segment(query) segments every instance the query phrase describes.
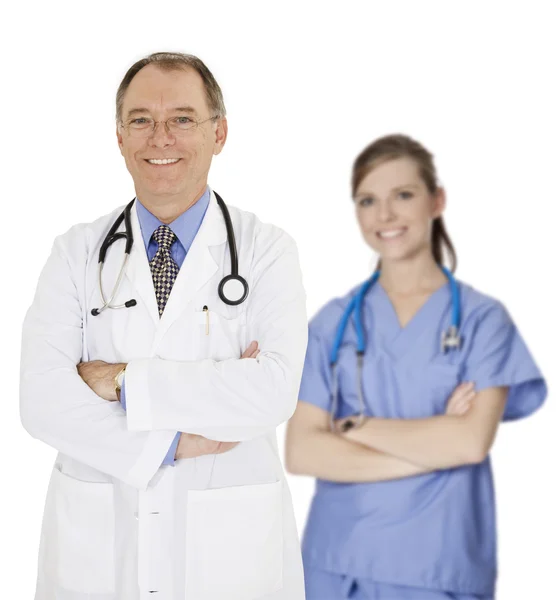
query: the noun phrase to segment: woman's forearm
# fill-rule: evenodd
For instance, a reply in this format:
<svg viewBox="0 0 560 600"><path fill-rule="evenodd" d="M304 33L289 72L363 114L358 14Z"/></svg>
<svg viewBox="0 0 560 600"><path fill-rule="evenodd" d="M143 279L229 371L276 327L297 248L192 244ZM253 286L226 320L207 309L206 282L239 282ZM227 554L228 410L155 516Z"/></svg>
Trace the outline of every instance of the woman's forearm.
<svg viewBox="0 0 560 600"><path fill-rule="evenodd" d="M371 482L398 479L429 472L434 469L425 468L367 447L344 438L340 435L328 431L318 430L310 430L304 434L287 438L286 445L286 466L289 473L312 476L318 478L338 482Z"/></svg>
<svg viewBox="0 0 560 600"><path fill-rule="evenodd" d="M481 458L477 452L476 440L471 428L463 417L447 415L440 415L423 419L390 419L368 418L362 426L351 430L341 435L346 439L429 469L442 469L480 462Z"/></svg>

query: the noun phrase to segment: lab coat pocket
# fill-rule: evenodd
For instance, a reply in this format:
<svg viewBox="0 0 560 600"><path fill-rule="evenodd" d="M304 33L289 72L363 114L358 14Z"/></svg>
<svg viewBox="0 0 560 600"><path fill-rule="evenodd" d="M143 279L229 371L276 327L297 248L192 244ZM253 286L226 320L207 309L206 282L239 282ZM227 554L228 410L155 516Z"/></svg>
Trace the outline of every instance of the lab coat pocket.
<svg viewBox="0 0 560 600"><path fill-rule="evenodd" d="M49 524L52 535L52 545L49 549L46 559L46 569L50 578L65 590L91 594L111 594L115 592L114 549L114 521L113 484L81 481L63 473L55 466L53 473L52 487L49 491L52 495L51 514L45 517L52 520Z"/></svg>
<svg viewBox="0 0 560 600"><path fill-rule="evenodd" d="M186 538L186 591L185 600L253 600L282 589L283 568L282 481L278 481L273 483L241 486L204 490L190 490L188 496Z"/></svg>
<svg viewBox="0 0 560 600"><path fill-rule="evenodd" d="M195 344L194 352L196 356L213 359L218 361L230 358L240 358L244 349L241 348L241 336L244 326L244 319L243 315L233 318L228 318L213 310L197 312L196 323L196 333L193 339Z"/></svg>

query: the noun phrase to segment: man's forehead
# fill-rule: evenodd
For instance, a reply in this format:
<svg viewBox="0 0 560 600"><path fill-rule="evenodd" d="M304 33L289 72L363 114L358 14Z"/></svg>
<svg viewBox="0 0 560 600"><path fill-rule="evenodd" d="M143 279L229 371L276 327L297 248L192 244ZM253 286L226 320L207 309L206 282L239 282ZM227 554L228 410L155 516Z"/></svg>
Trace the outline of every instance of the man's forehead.
<svg viewBox="0 0 560 600"><path fill-rule="evenodd" d="M206 97L202 77L192 68L168 71L164 71L152 65L142 68L132 80L124 96L123 107L123 112L127 115L132 112L159 110L171 111L176 110L183 113L196 115L204 111L206 104Z"/></svg>

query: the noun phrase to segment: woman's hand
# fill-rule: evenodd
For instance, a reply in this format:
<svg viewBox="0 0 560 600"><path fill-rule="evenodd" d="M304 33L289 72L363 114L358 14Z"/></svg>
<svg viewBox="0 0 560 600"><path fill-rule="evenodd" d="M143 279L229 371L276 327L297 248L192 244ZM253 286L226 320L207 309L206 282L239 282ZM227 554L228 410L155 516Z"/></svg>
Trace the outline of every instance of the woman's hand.
<svg viewBox="0 0 560 600"><path fill-rule="evenodd" d="M466 382L457 386L448 400L445 415L462 416L468 412L472 404L472 402L476 394L474 383L470 382Z"/></svg>
<svg viewBox="0 0 560 600"><path fill-rule="evenodd" d="M473 382L466 382L457 386L448 400L445 414L453 416L462 416L468 412L471 406L476 393ZM339 434L343 434L360 425L361 421L358 415L338 419L334 421L334 431Z"/></svg>

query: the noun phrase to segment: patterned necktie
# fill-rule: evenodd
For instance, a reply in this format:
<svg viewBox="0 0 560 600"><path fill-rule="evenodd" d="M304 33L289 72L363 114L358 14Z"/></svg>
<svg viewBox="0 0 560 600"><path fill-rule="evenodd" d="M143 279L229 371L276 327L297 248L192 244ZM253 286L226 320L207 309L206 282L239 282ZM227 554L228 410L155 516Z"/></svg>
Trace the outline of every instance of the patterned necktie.
<svg viewBox="0 0 560 600"><path fill-rule="evenodd" d="M170 254L171 245L176 241L177 237L167 225L160 225L154 232L152 237L158 245L157 251L149 264L152 275L158 308L160 317L161 317L169 297L170 293L179 271L179 267Z"/></svg>

